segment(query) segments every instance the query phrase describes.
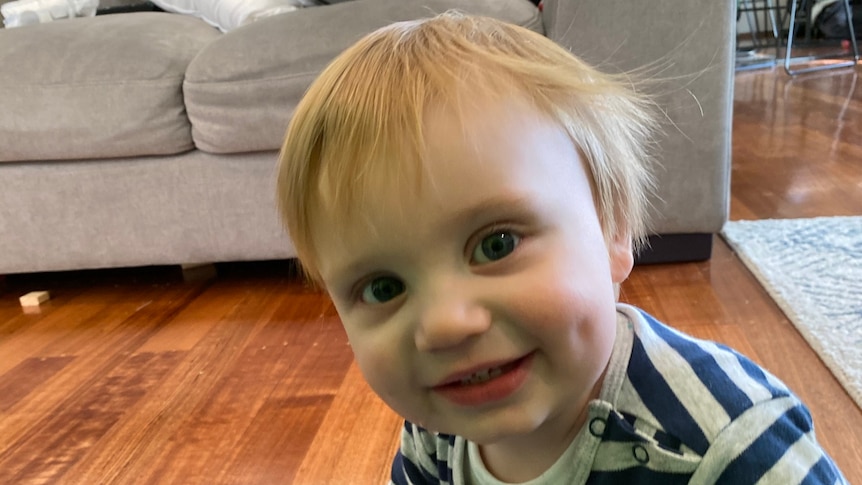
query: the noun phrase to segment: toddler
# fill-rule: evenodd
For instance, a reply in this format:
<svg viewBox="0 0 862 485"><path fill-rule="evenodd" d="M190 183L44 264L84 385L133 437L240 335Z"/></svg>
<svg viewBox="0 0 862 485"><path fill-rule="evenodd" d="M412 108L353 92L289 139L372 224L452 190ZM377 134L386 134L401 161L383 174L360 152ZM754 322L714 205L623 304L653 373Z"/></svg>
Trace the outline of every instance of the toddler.
<svg viewBox="0 0 862 485"><path fill-rule="evenodd" d="M654 123L650 101L633 90L626 79L597 72L540 34L493 20L451 12L429 19L394 24L370 34L335 59L310 88L293 117L282 151L278 177L278 201L305 272L329 293L342 320L358 364L373 390L406 421L390 479L395 483L569 483L826 484L847 483L817 442L808 410L780 381L732 349L681 334L636 308L617 302L618 288L633 268L633 254L644 241L650 179L648 159Z"/></svg>

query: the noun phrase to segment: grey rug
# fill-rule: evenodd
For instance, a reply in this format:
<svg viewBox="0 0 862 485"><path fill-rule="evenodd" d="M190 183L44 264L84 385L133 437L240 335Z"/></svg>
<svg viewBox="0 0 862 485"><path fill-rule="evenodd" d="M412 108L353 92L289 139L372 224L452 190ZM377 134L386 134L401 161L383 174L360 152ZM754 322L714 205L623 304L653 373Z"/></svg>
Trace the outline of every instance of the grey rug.
<svg viewBox="0 0 862 485"><path fill-rule="evenodd" d="M723 230L723 235L749 269L757 278L845 388L858 405L862 408L862 217L825 217L821 218L727 222Z"/></svg>

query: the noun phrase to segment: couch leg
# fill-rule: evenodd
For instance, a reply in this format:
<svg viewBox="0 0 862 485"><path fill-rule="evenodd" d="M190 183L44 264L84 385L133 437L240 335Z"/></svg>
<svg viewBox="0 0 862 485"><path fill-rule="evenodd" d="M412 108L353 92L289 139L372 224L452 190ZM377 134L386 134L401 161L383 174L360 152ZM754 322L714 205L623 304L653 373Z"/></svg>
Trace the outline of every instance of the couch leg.
<svg viewBox="0 0 862 485"><path fill-rule="evenodd" d="M215 265L211 263L200 263L196 264L185 264L181 265L183 280L187 283L196 282L200 282L215 278L217 275L217 271Z"/></svg>
<svg viewBox="0 0 862 485"><path fill-rule="evenodd" d="M690 233L688 234L671 234L650 236L648 246L636 258L636 264L675 263L702 261L710 259L714 234L706 233Z"/></svg>

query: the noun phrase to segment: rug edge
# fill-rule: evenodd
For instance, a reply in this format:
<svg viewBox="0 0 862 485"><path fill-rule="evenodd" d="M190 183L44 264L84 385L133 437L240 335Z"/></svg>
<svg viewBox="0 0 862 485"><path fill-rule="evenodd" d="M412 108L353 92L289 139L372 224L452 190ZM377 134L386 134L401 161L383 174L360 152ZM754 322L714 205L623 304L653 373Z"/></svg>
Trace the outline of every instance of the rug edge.
<svg viewBox="0 0 862 485"><path fill-rule="evenodd" d="M862 408L862 389L857 389L855 384L845 371L824 347L822 343L808 328L797 321L800 317L799 313L793 309L781 294L776 290L775 286L743 249L740 243L726 232L727 225L737 222L748 224L762 221L728 221L720 233L722 238L729 244L734 253L775 303L797 331L812 348L817 356L824 364L845 391L861 410ZM842 216L834 217L819 217L810 219L831 219L844 218ZM766 221L779 221L783 219L769 219Z"/></svg>

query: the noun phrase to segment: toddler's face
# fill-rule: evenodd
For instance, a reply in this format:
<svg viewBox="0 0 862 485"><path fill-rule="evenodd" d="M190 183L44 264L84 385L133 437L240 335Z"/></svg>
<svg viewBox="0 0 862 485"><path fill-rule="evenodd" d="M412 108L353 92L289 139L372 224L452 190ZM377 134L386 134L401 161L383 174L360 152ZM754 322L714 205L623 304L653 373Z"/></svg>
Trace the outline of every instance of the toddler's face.
<svg viewBox="0 0 862 485"><path fill-rule="evenodd" d="M587 401L595 396L613 344L616 320L614 286L626 278L632 266L631 244L625 239L605 244L593 202L590 184L576 151L564 131L523 104L487 105L477 114L468 116L463 124L446 111L428 116L425 135L432 153L419 191L412 185L371 192L360 218L334 230L321 219L313 234L323 279L341 316L359 365L370 385L393 409L411 421L440 432L458 434L484 445L508 439L537 438L574 426Z"/></svg>

